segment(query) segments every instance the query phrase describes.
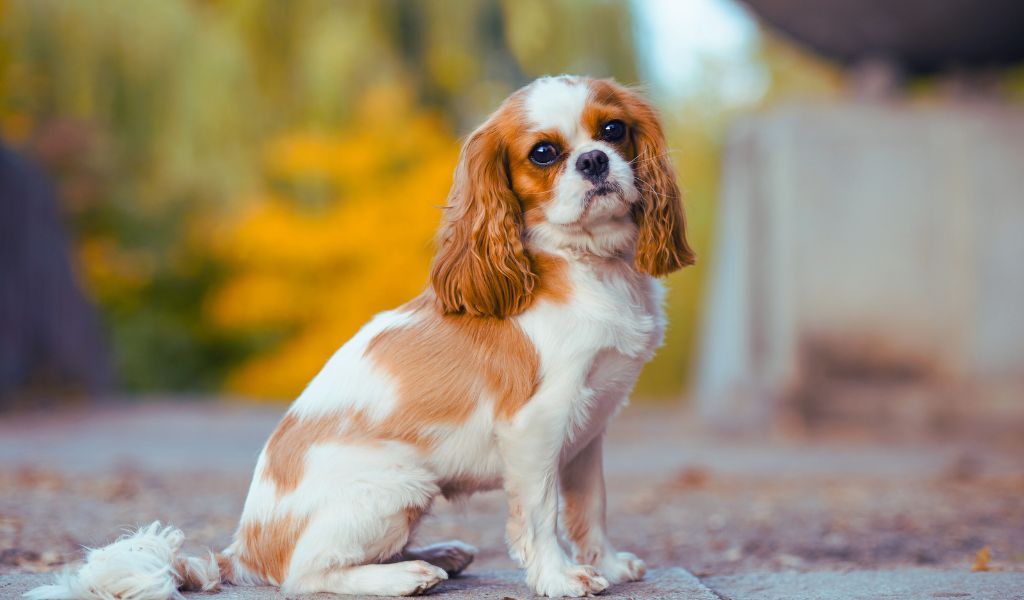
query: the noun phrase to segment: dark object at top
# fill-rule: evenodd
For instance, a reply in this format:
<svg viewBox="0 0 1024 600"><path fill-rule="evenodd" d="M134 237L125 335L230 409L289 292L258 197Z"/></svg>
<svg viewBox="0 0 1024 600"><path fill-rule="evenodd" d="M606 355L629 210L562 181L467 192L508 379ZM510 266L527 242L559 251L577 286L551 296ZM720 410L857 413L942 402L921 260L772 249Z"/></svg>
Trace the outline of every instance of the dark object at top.
<svg viewBox="0 0 1024 600"><path fill-rule="evenodd" d="M1024 0L742 0L766 23L819 53L848 64L868 59L889 60L909 74L927 74L958 67L988 67L1006 65L1024 60Z"/></svg>

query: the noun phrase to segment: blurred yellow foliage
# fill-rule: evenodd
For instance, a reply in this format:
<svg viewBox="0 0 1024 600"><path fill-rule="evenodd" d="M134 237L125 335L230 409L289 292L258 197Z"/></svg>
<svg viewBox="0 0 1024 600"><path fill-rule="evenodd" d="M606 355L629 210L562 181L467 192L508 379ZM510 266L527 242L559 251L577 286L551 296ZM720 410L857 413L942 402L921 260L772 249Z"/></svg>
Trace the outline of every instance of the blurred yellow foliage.
<svg viewBox="0 0 1024 600"><path fill-rule="evenodd" d="M209 298L203 313L212 327L235 332L284 332L283 341L250 358L227 376L227 389L252 397L273 398L292 397L304 386L329 356L376 312L395 307L423 289L433 250L432 243L458 154L458 144L440 118L416 107L402 89L390 88L367 92L352 129L334 132L291 132L269 142L264 166L271 190L265 195L242 203L246 210L232 223L214 235L209 244L231 272L226 282ZM302 190L309 186L327 191L324 202L304 202Z"/></svg>

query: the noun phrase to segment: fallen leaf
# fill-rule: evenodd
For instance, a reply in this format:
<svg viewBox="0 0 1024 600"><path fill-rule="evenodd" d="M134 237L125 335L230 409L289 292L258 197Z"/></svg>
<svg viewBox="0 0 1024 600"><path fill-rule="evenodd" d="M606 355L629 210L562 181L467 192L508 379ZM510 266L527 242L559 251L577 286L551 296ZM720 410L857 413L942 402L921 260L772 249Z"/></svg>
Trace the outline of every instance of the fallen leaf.
<svg viewBox="0 0 1024 600"><path fill-rule="evenodd" d="M989 563L991 556L991 552L989 547L985 546L976 553L974 563L971 569L972 572L976 572L989 571L990 569Z"/></svg>
<svg viewBox="0 0 1024 600"><path fill-rule="evenodd" d="M691 466L682 470L670 484L671 488L676 489L681 489L700 488L705 486L711 478L711 474L708 469L698 466Z"/></svg>

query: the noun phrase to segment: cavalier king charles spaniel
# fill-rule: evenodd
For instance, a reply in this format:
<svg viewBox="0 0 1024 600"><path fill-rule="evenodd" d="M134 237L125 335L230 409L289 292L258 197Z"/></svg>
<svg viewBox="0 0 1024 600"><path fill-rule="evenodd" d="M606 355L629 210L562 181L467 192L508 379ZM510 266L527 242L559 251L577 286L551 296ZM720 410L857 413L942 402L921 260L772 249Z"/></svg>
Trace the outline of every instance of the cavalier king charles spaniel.
<svg viewBox="0 0 1024 600"><path fill-rule="evenodd" d="M445 210L428 289L401 307L377 315L335 353L288 410L261 452L233 543L223 552L203 559L181 555L182 531L154 523L102 549L92 550L80 571L29 593L32 598L119 597L147 600L173 598L179 589L216 589L220 583L278 586L287 593L420 595L470 564L476 549L456 541L420 547L409 546L416 525L438 495L454 498L503 487L508 499L507 543L511 556L524 567L527 584L539 595L581 597L600 593L612 584L642 579L646 566L636 555L617 551L607 536L601 444L609 421L626 402L639 372L662 342L665 325L662 285L655 279L692 263L680 196L656 110L636 93L612 81L560 75L540 79L512 94L464 143Z"/></svg>

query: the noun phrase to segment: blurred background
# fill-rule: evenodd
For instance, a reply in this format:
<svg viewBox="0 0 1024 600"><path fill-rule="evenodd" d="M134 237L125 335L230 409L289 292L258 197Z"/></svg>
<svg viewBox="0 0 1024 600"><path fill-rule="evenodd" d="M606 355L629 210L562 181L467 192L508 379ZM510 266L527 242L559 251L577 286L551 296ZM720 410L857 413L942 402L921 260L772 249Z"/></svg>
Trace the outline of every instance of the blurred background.
<svg viewBox="0 0 1024 600"><path fill-rule="evenodd" d="M874 570L850 597L887 594L909 568L950 574L951 587L932 588L925 597L968 597L986 570L1018 571L995 597L1019 596L1024 548L1024 4L1016 0L233 0L116 1L0 0L0 584L23 590L43 581L22 573L56 569L125 527L159 518L185 528L193 549L224 548L236 523L256 454L286 406L336 348L377 312L397 306L424 288L437 226L462 138L512 91L542 74L582 73L640 86L660 108L683 190L697 265L669 277L667 344L643 373L631 405L610 428L607 455L612 540L658 567L684 565L725 598L790 598L841 584L748 580L749 572ZM460 538L481 548L473 570L512 568L502 540L503 497L479 494L460 512L440 500L421 531L424 540Z"/></svg>
<svg viewBox="0 0 1024 600"><path fill-rule="evenodd" d="M0 265L0 406L20 408L88 401L96 397L230 397L285 403L297 394L330 354L375 312L394 307L422 290L459 143L508 93L538 76L567 72L609 77L644 88L663 111L700 263L668 278L670 326L667 343L639 382L635 402L689 403L711 420L739 423L875 416L896 394L938 419L958 402L906 393L904 388L958 390L984 383L985 397L1017 394L1024 363L1022 208L1021 105L1024 93L1021 11L1012 2L988 1L983 11L966 1L861 3L832 0L818 11L799 0L636 0L294 1L73 2L0 0L0 131L3 177ZM867 385L879 406L860 406Z"/></svg>

